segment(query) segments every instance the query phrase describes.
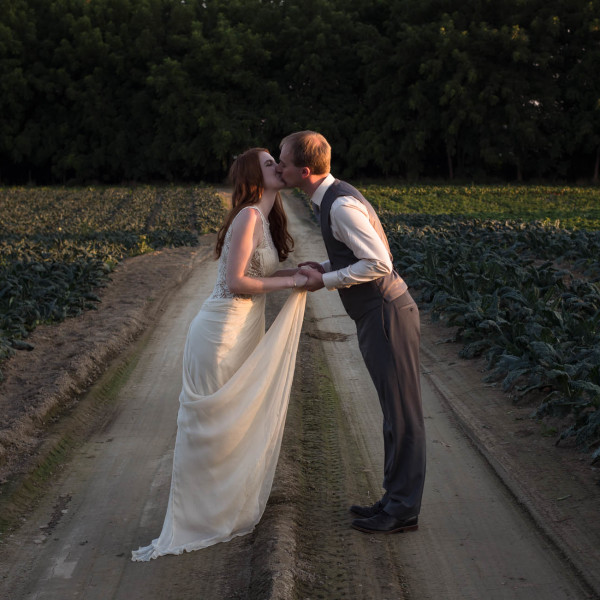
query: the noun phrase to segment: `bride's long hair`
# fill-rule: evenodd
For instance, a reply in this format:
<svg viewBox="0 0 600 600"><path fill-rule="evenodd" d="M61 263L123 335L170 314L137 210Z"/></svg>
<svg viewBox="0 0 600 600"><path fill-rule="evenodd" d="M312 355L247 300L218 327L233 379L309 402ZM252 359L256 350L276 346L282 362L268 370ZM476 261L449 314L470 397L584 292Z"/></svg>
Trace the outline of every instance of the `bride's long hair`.
<svg viewBox="0 0 600 600"><path fill-rule="evenodd" d="M264 189L264 182L260 165L259 152L270 152L262 148L252 148L237 157L230 168L229 177L233 185L232 202L232 208L228 214L223 225L218 233L215 251L217 257L220 257L226 234L234 218L243 208L257 204L261 199ZM280 262L284 261L292 250L295 242L287 230L287 220L279 192L277 192L275 201L269 216L269 220L271 236L279 257Z"/></svg>

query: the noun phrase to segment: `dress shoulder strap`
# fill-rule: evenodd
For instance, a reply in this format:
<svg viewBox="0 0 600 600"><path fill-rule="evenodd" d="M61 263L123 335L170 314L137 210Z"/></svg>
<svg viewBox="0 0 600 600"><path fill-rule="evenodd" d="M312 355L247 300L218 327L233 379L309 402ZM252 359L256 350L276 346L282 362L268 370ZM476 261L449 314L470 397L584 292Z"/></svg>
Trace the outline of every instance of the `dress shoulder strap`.
<svg viewBox="0 0 600 600"><path fill-rule="evenodd" d="M251 208L255 210L260 214L263 224L268 224L268 222L266 218L262 212L257 206L252 205L244 208Z"/></svg>
<svg viewBox="0 0 600 600"><path fill-rule="evenodd" d="M244 210L249 209L254 209L259 213L263 227L263 235L259 244L262 243L265 238L265 231L269 228L269 224L267 220L262 212L258 207L251 205L245 207L238 213L234 219L235 220Z"/></svg>
<svg viewBox="0 0 600 600"><path fill-rule="evenodd" d="M252 205L250 205L243 208L234 219L241 214L244 210L249 209L253 209L257 211L261 217L261 219L264 223L266 220L261 210L256 206Z"/></svg>

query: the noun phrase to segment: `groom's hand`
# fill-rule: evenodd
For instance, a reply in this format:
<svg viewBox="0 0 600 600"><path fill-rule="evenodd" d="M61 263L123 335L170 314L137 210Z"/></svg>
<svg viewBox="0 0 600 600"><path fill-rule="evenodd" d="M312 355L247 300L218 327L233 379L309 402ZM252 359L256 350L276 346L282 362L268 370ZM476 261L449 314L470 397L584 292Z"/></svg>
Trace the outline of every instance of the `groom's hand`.
<svg viewBox="0 0 600 600"><path fill-rule="evenodd" d="M306 276L308 280L304 287L304 289L312 292L320 289L324 287L322 273L315 269L311 268L300 268L300 273Z"/></svg>
<svg viewBox="0 0 600 600"><path fill-rule="evenodd" d="M299 263L299 268L305 267L309 267L316 270L321 274L325 272L323 267L320 262L311 261L307 261L305 262Z"/></svg>

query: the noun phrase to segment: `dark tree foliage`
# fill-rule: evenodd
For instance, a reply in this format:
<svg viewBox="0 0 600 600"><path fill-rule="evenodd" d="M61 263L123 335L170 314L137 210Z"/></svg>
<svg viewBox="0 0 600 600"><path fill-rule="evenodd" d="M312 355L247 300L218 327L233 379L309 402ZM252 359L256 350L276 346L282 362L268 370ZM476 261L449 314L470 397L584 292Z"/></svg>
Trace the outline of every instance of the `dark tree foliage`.
<svg viewBox="0 0 600 600"><path fill-rule="evenodd" d="M600 159L600 0L465 0L459 4L445 0L0 0L0 183L39 182L221 180L235 155L250 146L266 146L277 156L279 139L297 129L315 129L324 133L333 145L335 172L345 176L530 180L534 179L599 180Z"/></svg>

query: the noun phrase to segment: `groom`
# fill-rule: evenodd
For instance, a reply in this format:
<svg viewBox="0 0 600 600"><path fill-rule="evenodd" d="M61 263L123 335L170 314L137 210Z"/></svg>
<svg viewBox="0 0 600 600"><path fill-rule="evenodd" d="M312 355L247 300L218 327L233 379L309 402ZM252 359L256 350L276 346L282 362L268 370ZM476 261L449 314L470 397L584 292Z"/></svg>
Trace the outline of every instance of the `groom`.
<svg viewBox="0 0 600 600"><path fill-rule="evenodd" d="M354 187L330 175L331 147L321 134L311 131L301 131L287 136L281 141L278 171L287 187L298 187L310 197L320 226L329 259L326 263L309 262L300 264L309 279L306 287L310 292L320 289L337 290L347 313L356 323L359 347L378 394L383 414L384 462L383 497L371 506L352 505L349 510L359 517L352 522L353 528L370 533L392 533L417 529L425 474L425 435L421 403L419 357L420 325L418 308L407 290L406 284L394 269L387 239L376 213L368 201Z"/></svg>

